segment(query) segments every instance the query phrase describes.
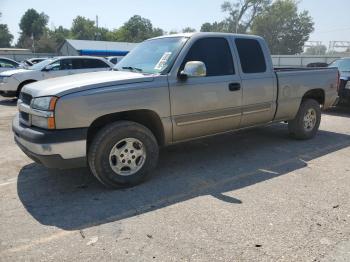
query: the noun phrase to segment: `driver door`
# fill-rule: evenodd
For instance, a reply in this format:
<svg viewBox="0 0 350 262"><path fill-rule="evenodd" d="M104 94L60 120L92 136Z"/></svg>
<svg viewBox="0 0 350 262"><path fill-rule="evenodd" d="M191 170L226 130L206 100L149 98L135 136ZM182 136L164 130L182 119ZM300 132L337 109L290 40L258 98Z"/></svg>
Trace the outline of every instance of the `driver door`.
<svg viewBox="0 0 350 262"><path fill-rule="evenodd" d="M71 74L72 66L72 59L60 59L62 60L57 60L50 64L49 66L50 70L48 71L43 71L43 79L48 79L57 77L64 76Z"/></svg>
<svg viewBox="0 0 350 262"><path fill-rule="evenodd" d="M204 136L227 131L237 128L239 126L241 118L241 101L242 99L241 80L235 69L232 53L233 49L226 37L211 37L197 40L193 44L187 54L180 68L180 72L184 68L185 64L190 61L200 61L204 63L207 71L206 76L202 77L191 77L184 81L178 79L173 83L170 82L171 102L173 127L173 141L179 141Z"/></svg>

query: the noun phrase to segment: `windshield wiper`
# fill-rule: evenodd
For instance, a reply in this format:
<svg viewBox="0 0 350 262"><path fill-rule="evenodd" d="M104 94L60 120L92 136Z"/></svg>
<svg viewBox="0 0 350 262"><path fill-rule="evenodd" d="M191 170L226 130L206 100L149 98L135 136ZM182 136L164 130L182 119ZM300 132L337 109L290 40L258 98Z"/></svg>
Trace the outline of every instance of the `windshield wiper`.
<svg viewBox="0 0 350 262"><path fill-rule="evenodd" d="M139 68L130 66L126 66L121 68L124 69L134 71L142 72L143 70Z"/></svg>

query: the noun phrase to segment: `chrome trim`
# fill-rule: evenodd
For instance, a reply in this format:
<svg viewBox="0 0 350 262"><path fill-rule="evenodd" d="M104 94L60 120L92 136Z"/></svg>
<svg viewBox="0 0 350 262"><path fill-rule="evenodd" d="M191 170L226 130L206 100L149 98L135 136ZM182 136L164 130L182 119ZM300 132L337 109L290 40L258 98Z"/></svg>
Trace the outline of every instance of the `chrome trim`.
<svg viewBox="0 0 350 262"><path fill-rule="evenodd" d="M262 103L264 104L252 105L251 105L243 107L242 112L243 110L243 115L255 114L256 113L266 112L271 110L272 104L270 103Z"/></svg>
<svg viewBox="0 0 350 262"><path fill-rule="evenodd" d="M262 109L247 111L243 112L243 115L247 115L257 113L269 111L272 109L270 108L264 108L266 109Z"/></svg>
<svg viewBox="0 0 350 262"><path fill-rule="evenodd" d="M69 159L85 157L86 155L86 140L82 140L62 143L42 144L38 144L27 141L23 139L16 135L15 136L16 142L20 144L24 147L31 152L39 155L43 155L47 156L52 155L60 155L64 159Z"/></svg>
<svg viewBox="0 0 350 262"><path fill-rule="evenodd" d="M241 109L239 108L230 108L228 109L213 111L198 113L191 114L187 115L183 115L175 117L175 121L177 126L181 126L199 123L210 121L218 120L227 118L240 117L241 115Z"/></svg>
<svg viewBox="0 0 350 262"><path fill-rule="evenodd" d="M211 121L223 119L232 117L236 117L242 115L239 113L235 114L227 115L223 116L213 117L202 119L195 120L182 122L177 122L177 126L181 126L193 124L209 121Z"/></svg>

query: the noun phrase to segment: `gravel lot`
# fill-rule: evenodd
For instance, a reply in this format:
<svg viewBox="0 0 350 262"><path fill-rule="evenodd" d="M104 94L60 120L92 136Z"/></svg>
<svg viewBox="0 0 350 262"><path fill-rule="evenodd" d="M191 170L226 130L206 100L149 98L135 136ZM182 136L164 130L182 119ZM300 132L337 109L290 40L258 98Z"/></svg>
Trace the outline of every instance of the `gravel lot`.
<svg viewBox="0 0 350 262"><path fill-rule="evenodd" d="M152 180L135 188L115 191L105 189L84 169L59 171L47 169L32 162L14 144L11 129L11 121L16 111L16 101L1 99L0 107L0 261L206 261L350 261L350 108L335 109L324 114L320 132L315 139L308 141L295 141L288 138L286 126L282 124L199 140L162 149L159 166Z"/></svg>

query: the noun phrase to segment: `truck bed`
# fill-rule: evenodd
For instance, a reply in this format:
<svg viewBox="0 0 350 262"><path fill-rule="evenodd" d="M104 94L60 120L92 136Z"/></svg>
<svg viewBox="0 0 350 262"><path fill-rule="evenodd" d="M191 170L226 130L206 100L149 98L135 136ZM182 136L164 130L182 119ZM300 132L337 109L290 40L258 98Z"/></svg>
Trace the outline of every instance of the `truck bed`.
<svg viewBox="0 0 350 262"><path fill-rule="evenodd" d="M276 75L278 88L277 89L277 107L278 107L275 119L293 119L297 113L302 97L310 90L320 90L320 103L323 103L323 109L332 106L338 94L337 91L337 75L338 70L335 68L275 68L274 70Z"/></svg>

